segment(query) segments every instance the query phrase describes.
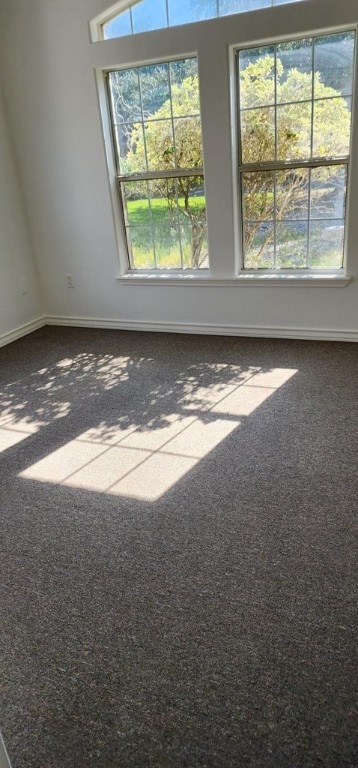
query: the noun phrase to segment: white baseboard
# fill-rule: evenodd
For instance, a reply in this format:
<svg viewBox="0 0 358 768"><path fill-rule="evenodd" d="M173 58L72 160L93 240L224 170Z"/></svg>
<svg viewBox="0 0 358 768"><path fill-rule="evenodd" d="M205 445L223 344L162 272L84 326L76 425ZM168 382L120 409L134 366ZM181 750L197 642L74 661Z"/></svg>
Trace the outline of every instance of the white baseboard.
<svg viewBox="0 0 358 768"><path fill-rule="evenodd" d="M10 343L19 339L24 336L37 330L45 325L47 321L44 315L32 321L17 327L13 330L1 335L0 336L0 347L4 346Z"/></svg>
<svg viewBox="0 0 358 768"><path fill-rule="evenodd" d="M339 341L358 342L358 330L313 329L301 328L258 326L226 326L205 324L171 323L146 321L121 320L101 318L58 316L46 316L45 323L49 325L127 330L137 331L213 335L238 336L265 338L280 338L308 340Z"/></svg>
<svg viewBox="0 0 358 768"><path fill-rule="evenodd" d="M358 342L358 330L316 329L264 326L228 326L204 324L172 323L145 321L121 320L106 318L76 317L65 316L43 316L36 319L0 336L0 347L1 347L37 330L45 325L76 327L101 328L149 332L157 332L248 337L333 341Z"/></svg>
<svg viewBox="0 0 358 768"><path fill-rule="evenodd" d="M9 758L0 732L0 768L11 768L11 766Z"/></svg>

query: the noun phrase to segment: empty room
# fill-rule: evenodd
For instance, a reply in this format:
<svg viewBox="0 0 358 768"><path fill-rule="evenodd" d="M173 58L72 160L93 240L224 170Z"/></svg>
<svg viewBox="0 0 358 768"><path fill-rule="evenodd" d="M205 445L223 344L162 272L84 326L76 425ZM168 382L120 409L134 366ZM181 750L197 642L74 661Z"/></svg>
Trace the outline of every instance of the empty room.
<svg viewBox="0 0 358 768"><path fill-rule="evenodd" d="M0 768L353 768L358 765L356 673L356 546L358 415L358 141L357 0L4 0L0 4Z"/></svg>

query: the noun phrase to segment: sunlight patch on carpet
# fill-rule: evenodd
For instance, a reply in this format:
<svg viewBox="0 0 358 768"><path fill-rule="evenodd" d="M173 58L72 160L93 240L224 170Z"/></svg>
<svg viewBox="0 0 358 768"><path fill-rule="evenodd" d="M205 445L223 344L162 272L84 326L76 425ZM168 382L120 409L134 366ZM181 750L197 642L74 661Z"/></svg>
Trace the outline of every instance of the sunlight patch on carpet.
<svg viewBox="0 0 358 768"><path fill-rule="evenodd" d="M150 501L156 501L170 489L235 430L296 373L296 369L274 369L267 372L253 371L238 383L212 387L201 387L192 394L188 390L181 401L177 412L144 419L140 426L122 423L107 425L102 422L21 472L20 477L98 492Z"/></svg>

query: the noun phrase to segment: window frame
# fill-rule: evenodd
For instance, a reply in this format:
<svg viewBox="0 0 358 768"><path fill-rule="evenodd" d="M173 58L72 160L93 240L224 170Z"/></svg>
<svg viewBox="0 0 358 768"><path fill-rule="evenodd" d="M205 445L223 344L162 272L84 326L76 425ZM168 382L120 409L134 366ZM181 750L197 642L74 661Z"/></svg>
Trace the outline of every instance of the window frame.
<svg viewBox="0 0 358 768"><path fill-rule="evenodd" d="M356 25L352 24L333 28L321 28L303 36L299 33L287 36L264 38L246 44L232 45L229 52L231 79L231 111L234 131L232 137L234 205L238 215L235 219L235 236L236 244L235 248L237 271L239 277L250 279L271 278L275 276L285 278L300 276L305 278L332 277L347 277L347 234L350 203L351 159L352 160L354 136L354 109L356 98L356 91L358 84L358 33ZM240 52L255 48L277 45L303 39L310 37L314 39L332 34L345 32L354 32L355 36L353 57L352 98L349 152L346 156L337 158L314 158L307 160L296 160L287 162L278 160L261 163L244 163L241 156L242 148L240 118L241 111L240 100L240 84L237 68L237 60ZM244 173L268 170L283 170L293 168L305 168L310 169L324 166L325 165L341 165L346 167L346 187L343 248L343 260L342 267L336 268L263 268L255 269L245 267L243 202L241 177ZM313 97L309 103L314 103Z"/></svg>
<svg viewBox="0 0 358 768"><path fill-rule="evenodd" d="M118 37L106 38L104 34L104 26L114 20L119 16L129 10L141 1L139 0L117 0L117 2L98 15L93 19L89 21L89 29L91 42L96 42L107 41L113 39L123 39L124 35ZM218 14L215 16L209 17L203 21L229 17L265 10L282 7L282 5L302 2L304 0L269 0L270 4L256 9L245 9L236 13L231 13L222 15ZM168 0L165 0L166 4L166 13L168 24L164 27L153 30L147 30L141 34L148 34L148 32L175 28L175 26L183 26L187 24L197 23L201 23L201 20L190 22L184 22L177 25L173 25L169 24L169 17ZM130 37L135 34L140 34L132 31L129 36ZM220 0L215 0L217 7Z"/></svg>
<svg viewBox="0 0 358 768"><path fill-rule="evenodd" d="M133 0L117 0L116 4L113 4L103 12L99 14L93 19L89 20L89 29L91 42L101 42L105 41L103 33L103 26L116 17L120 13L124 12L134 4Z"/></svg>
<svg viewBox="0 0 358 768"><path fill-rule="evenodd" d="M327 7L326 0L306 0L295 5L293 14L293 3L215 19L95 43L90 46L90 60L95 78L100 118L98 126L99 138L103 143L107 163L109 188L117 247L118 280L128 285L195 286L210 286L343 287L351 281L350 271L358 275L358 219L354 215L354 208L358 203L358 142L357 45L354 65L356 81L352 107L352 136L351 173L348 182L346 220L346 269L327 274L318 270L303 275L303 270L270 274L249 274L241 269L240 232L237 173L237 122L235 68L235 50L317 35L350 30L358 31L358 9L354 0L346 0L338 7L332 4ZM193 56L198 59L207 219L210 268L206 276L185 270L186 274L142 273L138 275L128 271L124 230L118 211L116 178L104 76L105 71L122 69L173 60ZM257 29L265 29L266 36L257 37ZM318 22L324 16L326 25L322 28Z"/></svg>
<svg viewBox="0 0 358 768"><path fill-rule="evenodd" d="M209 267L200 267L196 269L181 267L165 269L157 266L144 269L136 267L132 264L133 258L127 232L128 225L126 221L126 205L123 184L139 181L149 181L166 178L177 179L186 176L201 176L205 188L205 175L204 166L192 168L180 168L176 166L171 170L166 171L156 170L131 173L121 173L120 160L115 133L115 125L110 91L109 76L111 72L127 71L127 67L109 68L103 71L106 90L106 98L108 118L113 150L112 154L115 171L118 202L126 246L127 262L127 270L131 274L136 274L140 276L147 273L159 275L177 276L186 273L202 275L209 272ZM166 64L183 60L177 56L164 59L133 65L128 69L140 69L149 65ZM185 60L194 59L198 62L197 54L185 55ZM154 259L156 260L153 230L153 226L151 223ZM200 127L202 122L200 97L199 93L199 109ZM183 263L182 244L180 239L181 262ZM172 124L174 118L172 114ZM207 230L207 223L205 229Z"/></svg>

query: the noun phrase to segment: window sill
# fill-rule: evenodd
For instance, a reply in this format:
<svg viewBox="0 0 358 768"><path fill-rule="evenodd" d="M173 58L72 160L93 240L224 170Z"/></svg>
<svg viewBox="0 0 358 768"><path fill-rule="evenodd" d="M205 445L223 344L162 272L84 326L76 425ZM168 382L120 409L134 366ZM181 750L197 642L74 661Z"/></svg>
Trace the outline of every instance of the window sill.
<svg viewBox="0 0 358 768"><path fill-rule="evenodd" d="M272 285L277 286L318 287L343 287L349 284L351 277L341 272L323 273L316 274L308 273L265 273L261 274L255 273L242 273L238 276L237 280L240 285Z"/></svg>
<svg viewBox="0 0 358 768"><path fill-rule="evenodd" d="M203 286L208 287L258 286L293 287L343 287L349 284L351 277L341 273L314 274L262 273L242 273L238 276L230 278L217 278L209 275L203 276L196 272L171 274L154 272L142 273L129 272L125 275L121 275L116 278L121 285L158 286L177 286L182 285L199 287Z"/></svg>

